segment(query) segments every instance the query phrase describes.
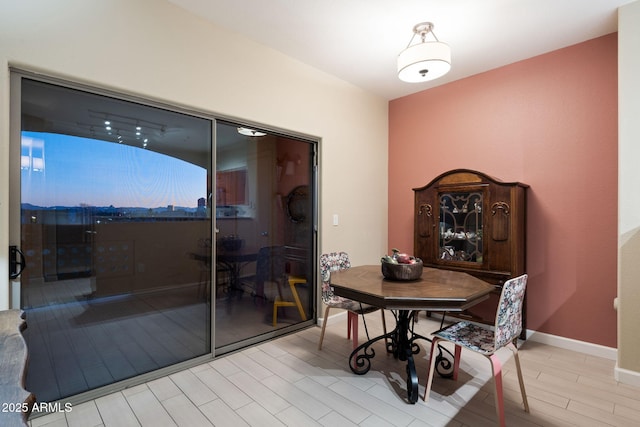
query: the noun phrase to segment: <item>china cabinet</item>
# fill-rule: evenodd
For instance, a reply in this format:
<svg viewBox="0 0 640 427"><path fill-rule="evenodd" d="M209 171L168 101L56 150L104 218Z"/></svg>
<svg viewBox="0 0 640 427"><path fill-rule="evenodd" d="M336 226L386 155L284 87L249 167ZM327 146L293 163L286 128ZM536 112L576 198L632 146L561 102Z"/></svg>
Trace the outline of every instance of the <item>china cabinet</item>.
<svg viewBox="0 0 640 427"><path fill-rule="evenodd" d="M528 185L517 182L502 182L483 173L466 169L457 169L441 174L423 187L413 189L415 196L414 239L414 255L422 259L425 266L466 272L495 285L495 290L488 300L461 314L460 317L493 325L500 292L505 281L526 272L526 191ZM523 313L523 338L526 330L526 303Z"/></svg>

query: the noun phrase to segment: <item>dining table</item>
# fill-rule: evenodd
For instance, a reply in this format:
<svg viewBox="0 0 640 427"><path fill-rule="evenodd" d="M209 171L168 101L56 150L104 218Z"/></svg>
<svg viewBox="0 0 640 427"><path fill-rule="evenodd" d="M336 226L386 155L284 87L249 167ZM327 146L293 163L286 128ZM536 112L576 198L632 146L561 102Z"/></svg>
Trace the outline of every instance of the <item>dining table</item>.
<svg viewBox="0 0 640 427"><path fill-rule="evenodd" d="M432 312L459 313L487 299L496 286L461 271L424 267L421 277L415 280L405 281L398 281L387 279L383 276L380 264L356 266L345 270L330 273L330 284L335 295L347 298L362 303L393 311L397 323L392 331L370 339L366 342L357 346L349 356L349 366L354 373L364 375L371 369L371 360L376 356L372 344L385 339L387 353L391 353L397 360L406 361L407 385L407 401L413 405L418 399L418 380L413 356L421 351L416 340L432 340L415 332L414 327L415 317L418 312L424 310ZM439 353L436 357L436 365L441 376L450 376L453 367L452 354L447 350L439 347Z"/></svg>

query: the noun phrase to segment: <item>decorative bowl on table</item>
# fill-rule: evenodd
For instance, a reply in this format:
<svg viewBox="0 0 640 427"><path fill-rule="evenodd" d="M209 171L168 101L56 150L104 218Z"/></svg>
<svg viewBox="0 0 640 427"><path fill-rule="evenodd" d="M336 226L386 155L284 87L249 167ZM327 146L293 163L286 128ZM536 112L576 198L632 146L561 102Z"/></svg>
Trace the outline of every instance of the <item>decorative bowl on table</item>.
<svg viewBox="0 0 640 427"><path fill-rule="evenodd" d="M423 263L421 259L401 253L394 248L392 256L385 255L381 260L381 267L383 276L388 280L401 281L407 281L416 280L421 277L423 270Z"/></svg>

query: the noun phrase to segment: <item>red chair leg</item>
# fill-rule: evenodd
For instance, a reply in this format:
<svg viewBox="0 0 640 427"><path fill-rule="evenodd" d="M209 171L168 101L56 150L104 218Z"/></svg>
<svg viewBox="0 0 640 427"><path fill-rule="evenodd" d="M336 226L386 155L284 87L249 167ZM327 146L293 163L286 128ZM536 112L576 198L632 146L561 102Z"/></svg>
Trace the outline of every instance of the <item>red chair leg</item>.
<svg viewBox="0 0 640 427"><path fill-rule="evenodd" d="M454 357L453 376L453 380L457 380L458 378L458 374L461 356L461 346L457 345L455 345Z"/></svg>
<svg viewBox="0 0 640 427"><path fill-rule="evenodd" d="M498 357L494 354L489 357L492 367L492 371L494 379L495 389L495 398L496 412L499 420L500 426L505 427L504 403L503 390L502 384L501 363Z"/></svg>
<svg viewBox="0 0 640 427"><path fill-rule="evenodd" d="M351 337L353 341L353 348L355 349L358 345L358 329L359 323L358 314L354 312L350 311L349 310L348 315L350 320L349 321L350 325Z"/></svg>

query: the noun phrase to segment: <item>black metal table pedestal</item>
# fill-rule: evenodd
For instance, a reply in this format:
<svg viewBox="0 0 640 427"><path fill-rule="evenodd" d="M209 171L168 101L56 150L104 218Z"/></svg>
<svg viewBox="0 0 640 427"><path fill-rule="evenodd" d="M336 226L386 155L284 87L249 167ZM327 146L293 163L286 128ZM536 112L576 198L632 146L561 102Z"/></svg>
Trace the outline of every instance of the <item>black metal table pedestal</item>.
<svg viewBox="0 0 640 427"><path fill-rule="evenodd" d="M412 324L413 316L418 313L411 310L399 310L396 319L396 327L391 331L383 335L373 338L354 349L349 358L349 364L351 369L355 374L362 375L366 374L371 368L371 360L375 355L375 350L371 347L375 342L385 339L387 353L393 354L395 358L406 362L407 384L407 396L409 403L414 404L418 401L418 379L413 355L420 353L420 348L415 341L419 339L431 342L429 338L417 334L413 331ZM439 350L436 361L436 370L442 377L451 377L453 364L443 353L443 349L453 358L452 354L446 349L439 346Z"/></svg>

